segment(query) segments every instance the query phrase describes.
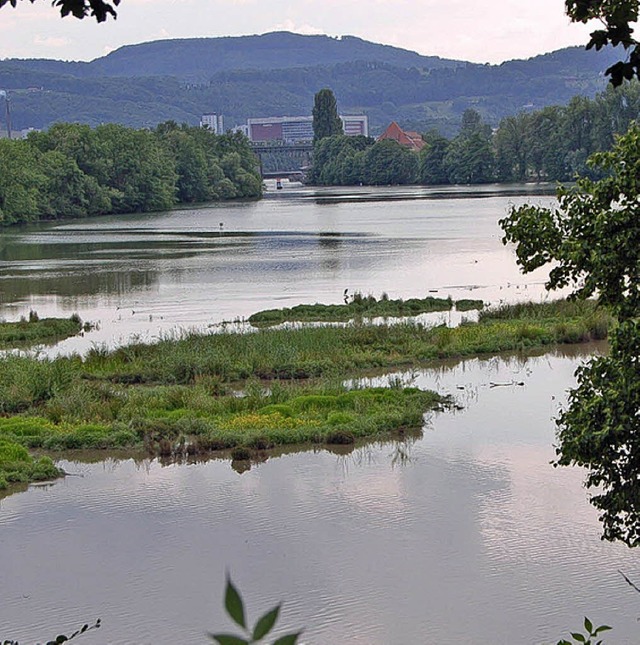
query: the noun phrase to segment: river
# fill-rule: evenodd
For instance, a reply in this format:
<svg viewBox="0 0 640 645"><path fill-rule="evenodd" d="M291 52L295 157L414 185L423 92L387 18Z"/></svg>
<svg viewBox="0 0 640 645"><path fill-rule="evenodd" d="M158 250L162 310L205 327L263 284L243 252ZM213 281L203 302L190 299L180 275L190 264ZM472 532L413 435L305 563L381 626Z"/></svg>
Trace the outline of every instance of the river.
<svg viewBox="0 0 640 645"><path fill-rule="evenodd" d="M520 276L511 249L502 246L497 219L507 214L508 207L530 200L549 204L549 195L524 196L532 187L487 186L472 190L453 187L447 190L416 188L305 189L270 193L258 202L219 204L164 213L96 218L13 230L0 235L0 315L10 321L35 309L41 317L80 315L83 320L98 324L99 329L61 344L57 351L85 351L94 344L118 345L134 338L149 340L183 327L205 329L222 321L245 317L261 309L296 305L303 302L342 303L344 290L379 296L384 290L392 297L434 296L483 299L491 303L543 297L544 272Z"/></svg>
<svg viewBox="0 0 640 645"><path fill-rule="evenodd" d="M554 419L577 365L600 347L562 349L539 356L465 360L399 376L407 382L453 394L463 409L427 417L422 435L404 443L374 444L340 452L287 450L239 474L223 459L182 465L121 458L61 462L72 475L51 486L36 486L0 501L0 636L29 644L102 617L103 627L78 641L90 644L205 643L207 631L234 631L221 608L225 572L229 570L247 602L251 619L283 599L282 628L303 628L306 645L360 644L364 645L553 643L580 626L583 616L615 626L608 643L628 645L638 642L638 598L617 571L640 583L640 568L634 553L621 545L601 542L597 517L581 484L584 473L574 468L552 468ZM524 197L485 189L475 196L458 190L447 196L365 189L351 193L303 191L254 203L48 226L6 235L2 263L4 311L79 312L84 318L101 317L101 329L78 342L118 342L145 330L136 310L119 320L116 308L135 306L158 323L151 336L181 325L206 325L264 307L307 301L339 301L344 288L413 297L435 288L442 295L479 297L494 302L541 296L543 276L518 276L511 251L502 247L496 222L511 201L519 203ZM125 280L127 268L149 272L149 281Z"/></svg>

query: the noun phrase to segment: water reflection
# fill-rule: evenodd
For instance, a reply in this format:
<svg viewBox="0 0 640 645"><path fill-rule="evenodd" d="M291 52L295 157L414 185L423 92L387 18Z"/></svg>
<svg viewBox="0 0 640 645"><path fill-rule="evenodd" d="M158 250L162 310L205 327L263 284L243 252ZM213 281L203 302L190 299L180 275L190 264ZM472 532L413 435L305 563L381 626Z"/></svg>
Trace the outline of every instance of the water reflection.
<svg viewBox="0 0 640 645"><path fill-rule="evenodd" d="M118 344L139 337L150 340L179 327L204 327L265 309L309 302L341 302L344 289L379 295L385 290L391 297L422 297L429 293L456 298L474 297L493 303L542 298L544 273L520 277L510 249L502 246L497 221L513 203L548 200L544 195L522 195L534 187L509 188L481 187L474 190L455 188L442 192L411 188L302 189L251 203L217 204L153 214L115 216L63 223L46 224L6 231L0 235L0 315L13 320L35 308L41 316L68 316L77 311L82 319L100 323L100 330L84 338L65 341L60 351L86 351L94 343ZM318 205L323 196L332 203Z"/></svg>
<svg viewBox="0 0 640 645"><path fill-rule="evenodd" d="M225 460L181 464L144 460L64 463L65 468L84 477L71 477L46 489L35 489L4 499L0 506L1 578L12 583L0 586L0 622L11 636L34 642L48 625L70 625L99 614L105 623L96 643L131 644L163 642L204 643L204 631L229 627L221 608L225 569L245 592L252 615L284 598L283 629L306 626L305 642L311 645L346 642L379 645L394 643L552 643L586 615L615 626L612 643L637 642L637 596L617 573L619 568L633 579L640 578L636 554L621 545L602 543L596 515L587 500L580 469L553 469L553 418L562 392L572 385L580 348L572 347L545 356L442 363L437 370L412 372L411 377L419 386L435 385L457 397L464 410L434 415L420 437L400 442L336 448L298 453L284 450L240 475ZM490 382L523 380L524 386L490 388Z"/></svg>

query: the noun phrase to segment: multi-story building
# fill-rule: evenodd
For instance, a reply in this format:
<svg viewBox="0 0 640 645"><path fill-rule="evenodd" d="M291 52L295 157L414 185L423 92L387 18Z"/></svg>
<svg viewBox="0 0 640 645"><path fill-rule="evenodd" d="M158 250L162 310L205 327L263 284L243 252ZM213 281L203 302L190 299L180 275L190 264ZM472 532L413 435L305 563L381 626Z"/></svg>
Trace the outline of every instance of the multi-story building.
<svg viewBox="0 0 640 645"><path fill-rule="evenodd" d="M341 115L340 117L343 123L344 134L348 136L368 136L368 117L365 115Z"/></svg>
<svg viewBox="0 0 640 645"><path fill-rule="evenodd" d="M219 135L224 133L223 119L223 115L220 115L211 113L202 115L200 123L201 127L205 128L205 127L215 134Z"/></svg>
<svg viewBox="0 0 640 645"><path fill-rule="evenodd" d="M248 136L252 142L281 142L288 143L307 142L313 140L313 116L299 116L293 117L283 116L279 117L249 118L247 122ZM341 116L344 132L347 136L368 135L368 117L365 115Z"/></svg>
<svg viewBox="0 0 640 645"><path fill-rule="evenodd" d="M294 143L304 141L308 141L313 139L313 120L311 116L304 116L292 117L284 116L282 117L248 118L247 122L249 135L249 139L253 142L269 142L282 141L286 143Z"/></svg>

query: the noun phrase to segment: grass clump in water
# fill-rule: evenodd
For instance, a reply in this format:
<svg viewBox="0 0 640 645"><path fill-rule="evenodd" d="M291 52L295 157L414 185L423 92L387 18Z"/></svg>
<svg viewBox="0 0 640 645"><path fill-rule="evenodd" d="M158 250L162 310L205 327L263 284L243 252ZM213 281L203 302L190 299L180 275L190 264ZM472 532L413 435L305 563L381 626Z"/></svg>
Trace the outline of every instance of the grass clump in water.
<svg viewBox="0 0 640 645"><path fill-rule="evenodd" d="M45 343L53 343L78 334L84 328L81 319L75 314L68 319L56 318L48 318L40 319L36 311L31 311L28 319L24 318L17 322L0 322L0 349L7 349L15 347L22 347Z"/></svg>
<svg viewBox="0 0 640 645"><path fill-rule="evenodd" d="M274 387L268 391L253 387L253 391L242 397L231 395L220 397L208 393L199 386L161 386L152 388L130 387L118 393L119 406L87 408L82 416L74 406L65 411L56 400L24 415L0 418L0 441L23 447L38 447L50 450L89 448L147 447L150 452L164 456L179 456L240 447L248 449L266 449L277 445L336 442L332 437L346 433L354 437L381 437L405 428L420 429L425 412L440 406L444 400L435 393L411 388L370 388L347 391L345 387L318 384L311 386ZM51 406L56 407L56 421L46 417Z"/></svg>
<svg viewBox="0 0 640 645"><path fill-rule="evenodd" d="M164 340L155 345L135 344L111 352L91 351L81 365L72 366L86 379L121 384L189 384L214 382L221 391L225 384L241 383L250 378L273 380L299 380L324 376L348 376L370 368L392 368L424 364L431 360L517 350L563 343L573 343L604 338L613 321L607 311L590 302L560 302L554 303L516 305L482 313L480 322L464 324L456 328L433 327L407 322L391 325L354 324L343 327L306 327L295 329L263 329L247 334L221 333L209 335L188 335L181 339Z"/></svg>
<svg viewBox="0 0 640 645"><path fill-rule="evenodd" d="M379 300L371 295L365 296L357 291L346 304L327 305L318 303L311 305L304 304L289 308L275 309L260 311L249 317L249 321L252 325L260 327L274 326L286 322L346 322L350 320L360 318L391 317L410 317L425 313L451 310L454 304L459 311L467 311L473 309L483 309L484 303L480 300L461 300L454 303L451 298L437 298L433 297L391 300L384 292Z"/></svg>
<svg viewBox="0 0 640 645"><path fill-rule="evenodd" d="M24 483L47 480L57 478L63 474L61 470L57 468L49 457L32 458L26 448L16 443L0 438L0 490L6 489L11 483Z"/></svg>

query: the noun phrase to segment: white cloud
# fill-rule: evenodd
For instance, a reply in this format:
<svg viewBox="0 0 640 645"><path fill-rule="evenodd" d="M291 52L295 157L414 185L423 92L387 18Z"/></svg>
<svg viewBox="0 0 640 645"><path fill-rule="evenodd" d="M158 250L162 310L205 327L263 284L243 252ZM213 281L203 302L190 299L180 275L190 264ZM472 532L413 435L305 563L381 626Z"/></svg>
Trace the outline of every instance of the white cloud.
<svg viewBox="0 0 640 645"><path fill-rule="evenodd" d="M71 42L71 40L65 37L59 37L36 35L33 40L34 44L54 49L68 46Z"/></svg>
<svg viewBox="0 0 640 645"><path fill-rule="evenodd" d="M313 26L307 23L299 24L290 19L285 19L287 20L274 25L265 31L288 31L299 34L306 35L314 35L323 34L326 32L322 28Z"/></svg>

